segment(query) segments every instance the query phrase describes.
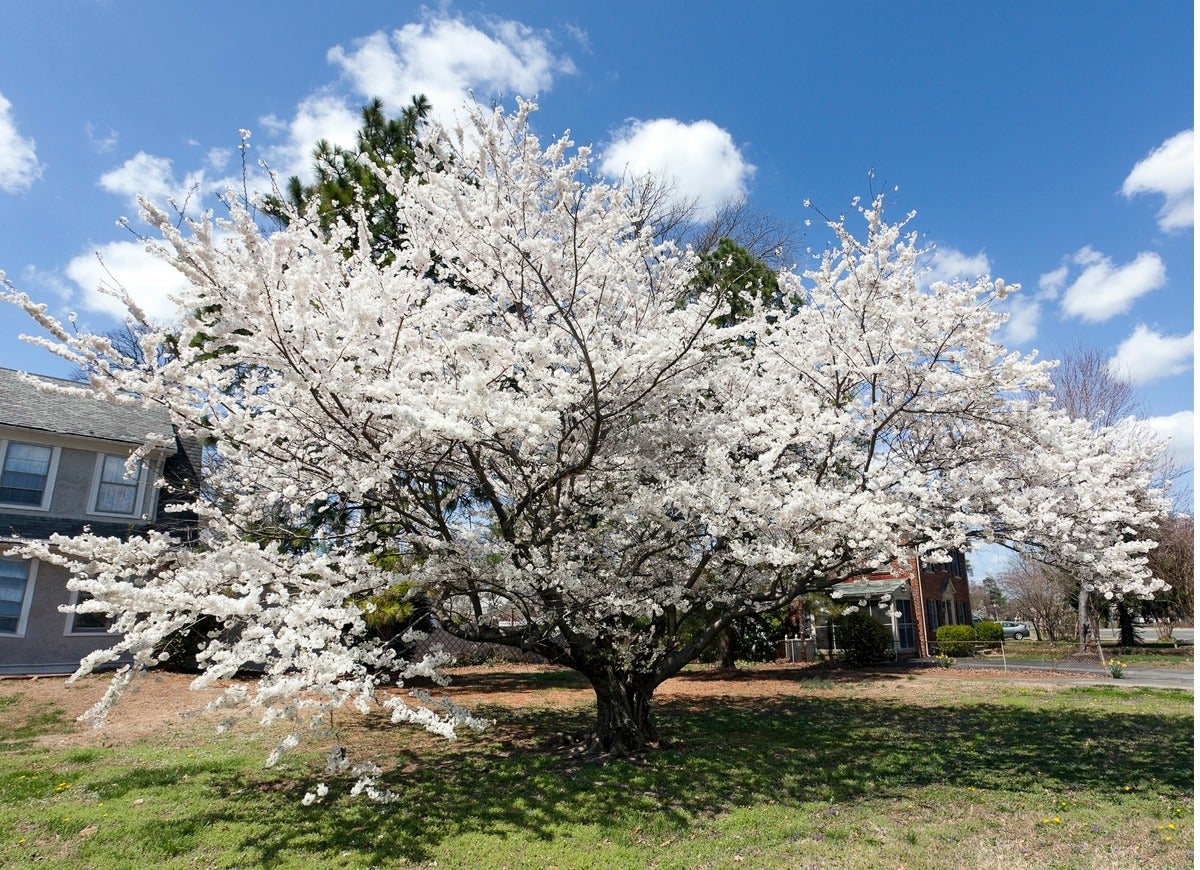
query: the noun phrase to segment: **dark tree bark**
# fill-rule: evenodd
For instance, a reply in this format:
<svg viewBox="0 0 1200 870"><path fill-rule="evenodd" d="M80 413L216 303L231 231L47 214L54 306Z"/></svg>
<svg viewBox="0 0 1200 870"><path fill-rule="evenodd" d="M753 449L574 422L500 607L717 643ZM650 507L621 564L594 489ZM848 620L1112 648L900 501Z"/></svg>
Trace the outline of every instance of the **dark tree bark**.
<svg viewBox="0 0 1200 870"><path fill-rule="evenodd" d="M1139 641L1132 619L1132 615L1125 601L1119 601L1117 605L1117 609L1119 624L1119 646L1124 647L1131 647L1137 645Z"/></svg>
<svg viewBox="0 0 1200 870"><path fill-rule="evenodd" d="M649 674L626 673L607 667L583 671L596 693L597 718L592 748L603 754L617 757L639 754L659 744L659 737L652 710L652 694L659 681Z"/></svg>
<svg viewBox="0 0 1200 870"><path fill-rule="evenodd" d="M725 670L736 670L736 653L737 639L736 630L731 626L720 634L717 640L719 656L718 667Z"/></svg>

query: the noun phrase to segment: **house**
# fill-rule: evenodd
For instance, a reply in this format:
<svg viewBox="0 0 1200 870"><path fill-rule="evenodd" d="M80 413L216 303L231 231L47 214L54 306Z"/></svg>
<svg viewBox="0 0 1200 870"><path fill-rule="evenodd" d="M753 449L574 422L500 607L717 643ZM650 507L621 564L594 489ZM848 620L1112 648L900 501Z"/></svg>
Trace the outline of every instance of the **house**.
<svg viewBox="0 0 1200 870"><path fill-rule="evenodd" d="M200 462L199 444L181 441L164 410L117 405L105 399L44 392L19 372L0 368L0 674L73 673L83 655L112 645L103 616L63 614L58 607L76 603L78 594L67 590L68 571L40 561L21 558L14 551L21 539L46 539L54 533L77 534L87 528L97 534L127 537L154 528L188 529L195 518L163 511L161 482L177 483L197 479ZM151 439L170 445L152 451L129 472L125 460ZM84 389L84 385L37 376L32 380Z"/></svg>
<svg viewBox="0 0 1200 870"><path fill-rule="evenodd" d="M886 626L892 634L894 649L898 657L930 656L936 654L936 631L939 626L951 624L972 624L966 562L964 554L954 551L947 562L926 563L914 552L907 558L869 575L835 584L830 595L840 603L856 605Z"/></svg>

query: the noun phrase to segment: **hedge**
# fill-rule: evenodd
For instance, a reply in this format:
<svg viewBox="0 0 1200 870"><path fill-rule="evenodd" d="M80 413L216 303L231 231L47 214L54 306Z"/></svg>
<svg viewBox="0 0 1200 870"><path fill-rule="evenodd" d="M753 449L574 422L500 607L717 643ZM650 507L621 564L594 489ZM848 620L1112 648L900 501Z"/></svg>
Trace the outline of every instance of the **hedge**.
<svg viewBox="0 0 1200 870"><path fill-rule="evenodd" d="M973 656L976 634L975 629L969 625L946 625L938 628L936 632L936 639L939 652L944 655L955 657Z"/></svg>

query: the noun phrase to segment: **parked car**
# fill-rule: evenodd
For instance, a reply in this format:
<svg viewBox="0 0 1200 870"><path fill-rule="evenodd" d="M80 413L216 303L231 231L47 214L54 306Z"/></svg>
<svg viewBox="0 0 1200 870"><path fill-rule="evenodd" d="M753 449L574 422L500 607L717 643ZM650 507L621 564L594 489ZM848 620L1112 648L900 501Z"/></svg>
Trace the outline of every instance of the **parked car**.
<svg viewBox="0 0 1200 870"><path fill-rule="evenodd" d="M1011 621L1005 621L1001 623L1003 631L1003 635L1005 639L1012 639L1019 640L1030 636L1030 630L1024 623Z"/></svg>

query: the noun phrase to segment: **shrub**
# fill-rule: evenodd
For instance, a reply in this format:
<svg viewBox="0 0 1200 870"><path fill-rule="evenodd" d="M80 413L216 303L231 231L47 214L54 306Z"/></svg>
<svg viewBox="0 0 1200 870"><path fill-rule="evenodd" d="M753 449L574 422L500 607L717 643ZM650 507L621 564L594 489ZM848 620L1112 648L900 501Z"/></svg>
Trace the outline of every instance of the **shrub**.
<svg viewBox="0 0 1200 870"><path fill-rule="evenodd" d="M987 621L975 624L974 629L977 642L988 644L987 648L999 648L1003 637L1003 628L1000 623Z"/></svg>
<svg viewBox="0 0 1200 870"><path fill-rule="evenodd" d="M837 618L835 622L837 645L842 649L845 663L855 666L873 665L885 661L890 657L892 649L892 638L888 628L864 612L856 611Z"/></svg>
<svg viewBox="0 0 1200 870"><path fill-rule="evenodd" d="M156 651L160 661L159 668L167 671L183 673L198 673L202 670L197 663L196 657L207 644L211 634L220 630L220 623L214 616L202 616L195 623L181 628L166 637Z"/></svg>
<svg viewBox="0 0 1200 870"><path fill-rule="evenodd" d="M961 657L973 655L976 633L974 627L967 625L948 625L937 628L936 637L939 653L953 657Z"/></svg>

